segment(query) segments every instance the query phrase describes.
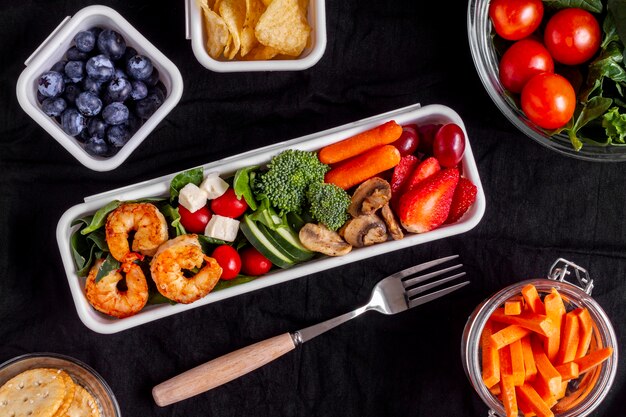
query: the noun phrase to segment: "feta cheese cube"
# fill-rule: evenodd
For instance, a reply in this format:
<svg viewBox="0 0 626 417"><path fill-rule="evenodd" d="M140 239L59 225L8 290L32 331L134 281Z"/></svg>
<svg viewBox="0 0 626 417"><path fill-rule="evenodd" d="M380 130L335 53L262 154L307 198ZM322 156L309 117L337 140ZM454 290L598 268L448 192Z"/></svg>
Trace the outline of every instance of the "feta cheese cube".
<svg viewBox="0 0 626 417"><path fill-rule="evenodd" d="M227 242L231 242L235 240L239 229L239 220L234 219L214 214L213 214L205 229L205 235L214 238L222 240Z"/></svg>
<svg viewBox="0 0 626 417"><path fill-rule="evenodd" d="M188 183L180 190L178 198L180 204L192 213L198 210L207 204L207 195L205 191L201 189L193 183Z"/></svg>
<svg viewBox="0 0 626 417"><path fill-rule="evenodd" d="M226 192L229 187L228 183L221 178L216 172L207 174L207 175L202 183L199 188L206 192L208 200L211 200L221 196Z"/></svg>

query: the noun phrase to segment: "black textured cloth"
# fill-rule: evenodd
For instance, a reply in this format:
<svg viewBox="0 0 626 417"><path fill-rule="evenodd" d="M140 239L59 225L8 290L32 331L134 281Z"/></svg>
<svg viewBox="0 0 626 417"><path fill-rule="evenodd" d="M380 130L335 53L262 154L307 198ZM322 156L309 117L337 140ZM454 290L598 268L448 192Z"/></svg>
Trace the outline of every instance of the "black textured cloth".
<svg viewBox="0 0 626 417"><path fill-rule="evenodd" d="M466 2L396 0L375 2L351 0L325 2L328 44L321 60L309 70L288 72L217 73L200 66L185 35L184 1L102 1L122 15L179 67L185 82L181 102L118 169L98 173L83 166L22 110L16 98L16 84L26 59L64 18L92 3L74 0L60 1L2 1L0 11L0 362L31 352L54 352L79 358L98 371L111 386L124 416L486 416L488 410L467 379L461 363L461 336L468 317L479 303L501 288L528 278L545 276L553 262L561 256L588 269L596 285L592 295L614 323L620 348L626 347L626 241L624 163L593 163L559 155L524 136L502 115L486 93L474 67L468 43ZM469 232L353 263L198 308L112 335L98 334L84 326L76 313L54 233L61 214L87 196L215 161L239 153L351 122L416 103L449 105L465 123L486 196L486 211L480 223ZM216 389L168 407L158 407L151 397L152 386L211 359L272 336L302 328L345 312L365 302L376 281L404 267L453 253L459 254L472 284L451 295L394 317L371 312L317 338L264 367ZM620 351L619 367L611 391L592 416L624 416L623 397L626 392L626 362Z"/></svg>

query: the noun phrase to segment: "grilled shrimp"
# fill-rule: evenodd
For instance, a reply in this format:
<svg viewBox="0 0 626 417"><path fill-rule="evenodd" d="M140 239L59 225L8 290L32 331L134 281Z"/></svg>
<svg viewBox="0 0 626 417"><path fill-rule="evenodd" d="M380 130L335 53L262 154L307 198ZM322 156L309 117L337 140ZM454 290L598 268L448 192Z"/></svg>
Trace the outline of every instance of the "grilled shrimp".
<svg viewBox="0 0 626 417"><path fill-rule="evenodd" d="M214 258L206 256L202 251L197 235L193 234L179 236L166 242L160 246L151 261L151 274L158 290L163 296L180 303L191 303L203 297L211 291L217 283L222 273L222 269ZM187 272L194 268L201 268L195 275L189 277Z"/></svg>
<svg viewBox="0 0 626 417"><path fill-rule="evenodd" d="M111 255L120 262L125 262L131 252L138 252L147 256L152 256L160 245L168 240L168 225L163 215L152 203L124 203L108 215L105 228L106 239ZM135 231L132 242L132 249L129 244L129 235L130 231Z"/></svg>
<svg viewBox="0 0 626 417"><path fill-rule="evenodd" d="M148 299L149 293L147 281L139 265L132 262L127 262L123 264L121 269L125 275L124 277L120 271L114 270L105 276L96 283L95 279L100 267L104 260L99 258L90 270L85 287L86 296L90 304L97 310L108 315L119 318L127 317L135 314L141 310L145 305ZM126 290L120 289L120 283L125 277Z"/></svg>

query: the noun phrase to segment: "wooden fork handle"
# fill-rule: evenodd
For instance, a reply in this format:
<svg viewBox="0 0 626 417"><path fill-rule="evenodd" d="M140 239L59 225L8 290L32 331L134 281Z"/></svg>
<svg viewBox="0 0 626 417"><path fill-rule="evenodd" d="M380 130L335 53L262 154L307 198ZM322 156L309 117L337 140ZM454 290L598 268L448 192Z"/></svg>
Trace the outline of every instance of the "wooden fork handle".
<svg viewBox="0 0 626 417"><path fill-rule="evenodd" d="M294 342L289 332L248 346L219 357L176 376L154 387L151 393L157 405L166 406L210 390L248 373L274 360L295 348Z"/></svg>

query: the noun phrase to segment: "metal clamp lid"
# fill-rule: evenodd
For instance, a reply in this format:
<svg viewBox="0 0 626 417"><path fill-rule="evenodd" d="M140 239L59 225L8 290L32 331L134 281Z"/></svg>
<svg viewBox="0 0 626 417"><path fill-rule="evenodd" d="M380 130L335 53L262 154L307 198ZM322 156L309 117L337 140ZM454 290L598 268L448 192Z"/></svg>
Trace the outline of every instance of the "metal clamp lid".
<svg viewBox="0 0 626 417"><path fill-rule="evenodd" d="M562 258L558 258L551 267L548 275L548 279L564 282L567 275L569 275L573 271L577 279L580 288L584 290L590 296L594 285L593 281L589 276L587 270L574 263Z"/></svg>

